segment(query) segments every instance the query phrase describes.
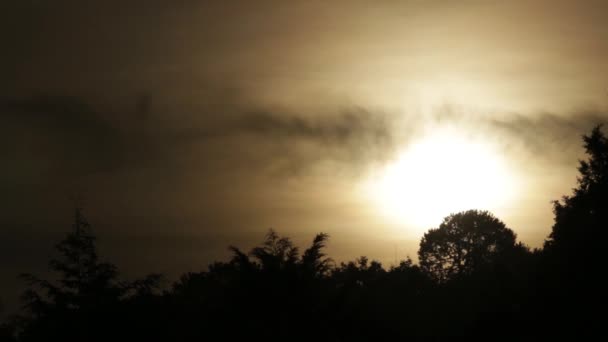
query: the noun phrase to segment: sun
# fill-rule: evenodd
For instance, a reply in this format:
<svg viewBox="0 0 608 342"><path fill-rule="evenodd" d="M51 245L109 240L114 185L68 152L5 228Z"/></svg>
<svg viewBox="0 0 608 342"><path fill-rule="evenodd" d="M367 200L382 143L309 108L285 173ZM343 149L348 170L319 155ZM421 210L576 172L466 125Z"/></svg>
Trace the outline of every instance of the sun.
<svg viewBox="0 0 608 342"><path fill-rule="evenodd" d="M373 177L367 185L368 192L385 215L423 231L440 223L443 217L455 212L471 209L480 209L491 210L507 204L512 198L516 189L514 177L509 171L505 161L491 145L447 129L443 129L427 135L410 145L391 163Z"/></svg>

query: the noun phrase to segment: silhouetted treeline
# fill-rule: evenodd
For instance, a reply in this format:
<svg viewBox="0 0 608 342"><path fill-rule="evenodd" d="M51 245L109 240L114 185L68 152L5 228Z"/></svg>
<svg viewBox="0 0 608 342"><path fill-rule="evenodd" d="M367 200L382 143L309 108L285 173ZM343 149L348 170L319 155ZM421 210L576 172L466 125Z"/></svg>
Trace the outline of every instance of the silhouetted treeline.
<svg viewBox="0 0 608 342"><path fill-rule="evenodd" d="M23 296L24 312L0 325L0 338L9 341L108 341L117 339L178 341L201 340L365 341L474 339L487 341L540 340L571 338L583 339L602 331L606 294L605 271L607 266L605 254L608 214L608 141L598 126L583 141L589 159L580 162L578 184L573 193L554 203L555 223L543 249L532 251L517 241L514 232L489 212L474 210L449 215L438 228L429 230L421 240L417 265L409 259L387 269L378 262L361 257L354 261L337 264L323 252L329 236L321 232L303 252L287 238L270 231L261 245L247 252L231 246L232 258L211 264L206 271L185 274L168 288L160 289L161 276L153 274L133 282L120 281L115 265L100 260L96 251L95 238L81 210L76 210L72 230L56 247L59 255L48 264L59 278L51 282L28 274L22 275L28 286Z"/></svg>

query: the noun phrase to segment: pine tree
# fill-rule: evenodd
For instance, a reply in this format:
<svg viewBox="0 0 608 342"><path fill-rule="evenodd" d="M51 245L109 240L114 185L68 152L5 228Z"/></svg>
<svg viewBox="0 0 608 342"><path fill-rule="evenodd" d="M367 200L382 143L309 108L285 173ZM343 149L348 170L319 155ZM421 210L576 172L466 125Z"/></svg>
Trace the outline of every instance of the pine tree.
<svg viewBox="0 0 608 342"><path fill-rule="evenodd" d="M26 306L34 315L42 314L46 311L55 309L70 310L78 310L93 309L98 306L117 301L124 290L117 282L117 270L115 265L99 261L96 248L96 239L91 230L90 224L83 215L81 208L76 208L71 232L61 241L55 247L60 257L51 259L49 266L50 270L60 275L57 282L40 279L30 274L21 275L31 286L24 295Z"/></svg>

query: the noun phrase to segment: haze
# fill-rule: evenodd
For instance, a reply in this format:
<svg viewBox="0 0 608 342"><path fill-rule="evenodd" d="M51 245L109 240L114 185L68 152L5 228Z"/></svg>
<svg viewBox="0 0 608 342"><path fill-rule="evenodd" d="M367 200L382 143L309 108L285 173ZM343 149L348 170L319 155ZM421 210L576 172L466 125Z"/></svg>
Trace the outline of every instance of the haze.
<svg viewBox="0 0 608 342"><path fill-rule="evenodd" d="M458 188L445 193L455 200L417 221L385 213L386 203L370 194L368 187L400 163L407 151L443 131L459 138L468 164L481 163L495 177L482 184L497 200L472 205L492 211L532 247L540 246L552 227L551 204L575 186L577 160L583 156L579 136L606 119L608 70L607 2L513 1L402 1L210 2L200 1L88 1L3 1L0 5L0 37L3 43L0 58L0 148L5 158L0 173L2 215L0 219L0 273L4 293L15 295L4 302L16 302L19 272L44 273L53 245L69 227L75 196L81 201L100 240L101 252L131 275L157 270L170 276L205 268L210 261L225 257L230 244L247 248L259 242L270 227L300 243L321 231L331 234L329 252L337 261L365 255L389 265L407 256L415 256L422 233L459 208ZM416 193L390 193L392 205L417 203ZM421 190L438 183L444 173L422 181ZM447 143L419 152L433 158Z"/></svg>

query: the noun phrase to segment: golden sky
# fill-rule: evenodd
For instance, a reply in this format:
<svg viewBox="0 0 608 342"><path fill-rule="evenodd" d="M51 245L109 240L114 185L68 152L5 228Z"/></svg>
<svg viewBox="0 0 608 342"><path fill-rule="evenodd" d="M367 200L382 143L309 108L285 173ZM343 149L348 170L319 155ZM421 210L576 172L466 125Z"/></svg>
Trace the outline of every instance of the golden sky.
<svg viewBox="0 0 608 342"><path fill-rule="evenodd" d="M551 202L568 193L575 184L577 159L582 158L580 136L607 118L608 88L608 3L604 1L176 1L87 1L43 1L25 0L0 3L0 37L4 45L0 61L0 128L3 155L9 158L0 172L2 191L0 202L7 210L1 219L1 253L21 261L0 267L8 274L43 269L54 240L69 227L71 195L79 192L108 257L131 272L163 271L169 273L200 269L214 259L225 257L229 243L247 247L261 240L269 226L301 243L321 230L331 235L330 253L337 261L365 255L389 264L408 255L414 257L422 233L465 204L492 211L517 233L520 240L536 248L541 245L552 224Z"/></svg>

